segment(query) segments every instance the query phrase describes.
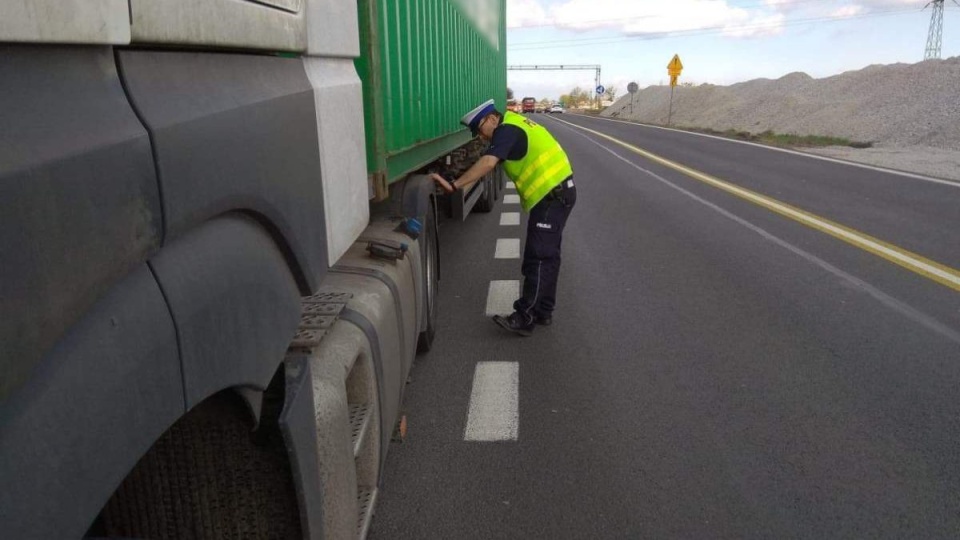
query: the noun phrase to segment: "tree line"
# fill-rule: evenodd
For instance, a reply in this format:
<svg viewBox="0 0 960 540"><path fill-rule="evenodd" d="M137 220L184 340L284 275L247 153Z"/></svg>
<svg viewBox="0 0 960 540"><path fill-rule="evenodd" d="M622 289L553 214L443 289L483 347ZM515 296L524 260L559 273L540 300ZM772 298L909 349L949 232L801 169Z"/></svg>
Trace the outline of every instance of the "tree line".
<svg viewBox="0 0 960 540"><path fill-rule="evenodd" d="M560 96L560 101L566 108L583 108L593 106L595 98L595 93L577 86L572 89L569 93ZM603 99L609 101L615 101L618 90L615 86L611 85L606 87L603 95Z"/></svg>
<svg viewBox="0 0 960 540"><path fill-rule="evenodd" d="M560 96L559 103L568 108L583 108L592 106L594 102L595 96L593 92L577 86L567 93ZM615 101L618 91L616 86L611 85L606 87L603 95L603 99L609 101ZM538 106L542 108L546 108L556 104L552 99L544 98L538 101ZM514 95L512 89L507 87L507 100L514 100Z"/></svg>

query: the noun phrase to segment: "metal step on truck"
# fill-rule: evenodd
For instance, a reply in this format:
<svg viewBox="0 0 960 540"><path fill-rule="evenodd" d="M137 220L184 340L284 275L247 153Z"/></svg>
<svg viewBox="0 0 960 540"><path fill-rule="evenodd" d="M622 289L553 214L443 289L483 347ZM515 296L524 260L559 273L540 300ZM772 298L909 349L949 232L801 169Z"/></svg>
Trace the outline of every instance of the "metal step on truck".
<svg viewBox="0 0 960 540"><path fill-rule="evenodd" d="M459 174L483 150L457 122L463 113L492 96L502 110L506 100L505 0L1 0L0 5L0 484L0 538L364 538L370 525L388 448L400 412L405 380L417 353L428 351L434 338L440 270L438 227L494 206L504 179L498 170L469 193L442 197L424 173Z"/></svg>

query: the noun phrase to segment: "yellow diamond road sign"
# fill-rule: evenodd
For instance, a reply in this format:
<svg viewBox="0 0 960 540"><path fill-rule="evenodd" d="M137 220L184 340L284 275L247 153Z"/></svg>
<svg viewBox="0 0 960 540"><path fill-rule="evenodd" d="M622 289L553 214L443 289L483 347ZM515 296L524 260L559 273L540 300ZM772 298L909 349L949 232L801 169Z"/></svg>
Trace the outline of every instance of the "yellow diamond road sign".
<svg viewBox="0 0 960 540"><path fill-rule="evenodd" d="M683 65L680 59L679 55L675 54L673 58L668 65L668 74L672 77L676 77L680 75L683 68Z"/></svg>

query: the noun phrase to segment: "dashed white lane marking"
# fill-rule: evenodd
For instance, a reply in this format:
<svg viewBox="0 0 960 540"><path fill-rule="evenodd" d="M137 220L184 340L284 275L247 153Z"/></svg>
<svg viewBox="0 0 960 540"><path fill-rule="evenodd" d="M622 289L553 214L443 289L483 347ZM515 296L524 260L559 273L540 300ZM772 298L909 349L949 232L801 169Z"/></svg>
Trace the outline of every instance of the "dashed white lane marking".
<svg viewBox="0 0 960 540"><path fill-rule="evenodd" d="M520 224L520 212L502 212L500 220L500 226L515 226Z"/></svg>
<svg viewBox="0 0 960 540"><path fill-rule="evenodd" d="M486 361L477 363L475 371L468 415L464 436L465 441L504 441L517 440L519 424L518 398L519 376L519 364L515 362L496 362Z"/></svg>
<svg viewBox="0 0 960 540"><path fill-rule="evenodd" d="M520 240L517 238L501 238L497 240L495 255L495 259L520 259Z"/></svg>
<svg viewBox="0 0 960 540"><path fill-rule="evenodd" d="M507 315L513 312L513 303L520 295L520 280L496 280L490 282L489 286L485 312L486 316L501 315Z"/></svg>
<svg viewBox="0 0 960 540"><path fill-rule="evenodd" d="M512 182L508 182L505 187L506 187L507 190L516 190L516 187L514 183Z"/></svg>
<svg viewBox="0 0 960 540"><path fill-rule="evenodd" d="M520 199L519 195L513 194L504 194L503 204L520 204Z"/></svg>

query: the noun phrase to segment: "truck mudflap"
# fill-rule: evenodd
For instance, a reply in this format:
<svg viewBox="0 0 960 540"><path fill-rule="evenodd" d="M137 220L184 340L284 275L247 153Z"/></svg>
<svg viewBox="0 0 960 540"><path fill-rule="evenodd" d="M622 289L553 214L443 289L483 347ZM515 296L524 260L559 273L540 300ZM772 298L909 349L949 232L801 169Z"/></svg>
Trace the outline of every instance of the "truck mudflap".
<svg viewBox="0 0 960 540"><path fill-rule="evenodd" d="M286 358L286 399L280 422L287 446L300 500L301 521L306 537L343 538L357 535L363 539L369 527L393 427L399 415L404 385L415 355L424 304L422 259L419 244L407 235L394 231L400 220L385 218L374 221L327 275L317 294L304 298L301 326ZM408 245L404 256L396 260L374 259L366 249L369 241Z"/></svg>

